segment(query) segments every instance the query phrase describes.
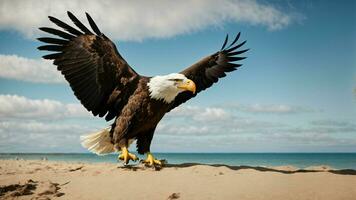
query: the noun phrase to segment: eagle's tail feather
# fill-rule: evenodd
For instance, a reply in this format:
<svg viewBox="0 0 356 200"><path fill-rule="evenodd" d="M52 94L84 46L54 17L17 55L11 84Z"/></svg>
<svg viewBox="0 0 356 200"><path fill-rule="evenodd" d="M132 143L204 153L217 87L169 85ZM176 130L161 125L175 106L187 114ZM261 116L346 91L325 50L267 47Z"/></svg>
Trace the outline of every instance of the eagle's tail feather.
<svg viewBox="0 0 356 200"><path fill-rule="evenodd" d="M83 147L88 149L90 151L98 155L102 155L111 153L116 151L113 144L112 145L110 134L110 128L107 128L102 130L88 135L82 136L81 137L81 143Z"/></svg>

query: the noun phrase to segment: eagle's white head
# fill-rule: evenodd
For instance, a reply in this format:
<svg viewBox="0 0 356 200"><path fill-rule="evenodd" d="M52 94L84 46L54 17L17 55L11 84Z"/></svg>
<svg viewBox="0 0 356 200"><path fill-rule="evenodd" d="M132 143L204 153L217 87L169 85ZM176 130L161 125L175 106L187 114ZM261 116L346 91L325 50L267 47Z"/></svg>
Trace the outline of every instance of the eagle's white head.
<svg viewBox="0 0 356 200"><path fill-rule="evenodd" d="M153 76L147 84L149 89L150 97L157 100L162 100L167 103L171 103L180 92L186 91L190 91L194 94L196 90L196 86L194 82L182 74L177 73L173 73L171 74L160 76Z"/></svg>

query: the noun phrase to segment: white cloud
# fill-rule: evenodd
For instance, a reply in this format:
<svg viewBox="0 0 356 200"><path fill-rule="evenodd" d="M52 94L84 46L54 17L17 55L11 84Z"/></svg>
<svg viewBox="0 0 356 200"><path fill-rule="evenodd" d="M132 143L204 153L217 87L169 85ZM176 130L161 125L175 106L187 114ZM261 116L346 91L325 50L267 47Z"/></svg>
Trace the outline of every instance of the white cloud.
<svg viewBox="0 0 356 200"><path fill-rule="evenodd" d="M19 135L20 134L25 134L25 135L29 133L43 134L50 133L59 132L62 134L71 134L71 132L75 132L79 130L79 132L82 132L83 130L87 130L87 128L83 128L83 126L68 124L60 124L46 123L38 121L33 120L29 120L29 121L18 122L12 121L6 121L0 122L0 129L4 132L11 132L17 131Z"/></svg>
<svg viewBox="0 0 356 200"><path fill-rule="evenodd" d="M35 120L14 120L10 121L4 121L0 122L0 152L74 152L83 151L79 141L79 135L87 134L96 130L96 128L91 126L86 126L75 124L60 124L57 122L43 122Z"/></svg>
<svg viewBox="0 0 356 200"><path fill-rule="evenodd" d="M224 108L192 106L183 106L173 111L159 123L153 142L152 149L162 151L247 151L313 151L317 150L324 151L341 151L350 147L356 143L354 136L356 128L354 123L344 121L324 120L314 120L301 124L282 123L278 121L268 118L257 119L248 115L244 115L229 107ZM97 121L93 118L89 119L90 115L80 104L65 104L58 101L45 99L37 100L15 95L0 95L0 152L85 152L79 142L79 136L104 128L107 124L102 118ZM295 117L295 115L289 115L283 117ZM136 148L132 146L132 151Z"/></svg>
<svg viewBox="0 0 356 200"><path fill-rule="evenodd" d="M284 12L271 5L253 0L230 0L216 1L212 0L182 1L131 1L127 0L119 1L112 0L100 1L62 0L41 1L33 0L24 1L18 0L2 0L0 3L0 29L15 29L30 37L38 33L36 28L50 24L45 16L52 15L67 21L66 11L70 10L83 20L85 11L89 12L95 20L100 28L109 36L114 39L129 40L141 40L147 38L155 38L170 37L181 34L188 33L214 27L221 27L227 22L239 22L263 26L271 30L281 29L299 19L295 15Z"/></svg>
<svg viewBox="0 0 356 200"><path fill-rule="evenodd" d="M239 145L238 148L247 149L260 149L262 152L261 146L269 150L274 149L286 151L291 150L302 150L316 149L320 148L329 151L328 147L339 148L355 144L356 140L352 139L356 132L356 128L354 123L344 121L326 120L320 120L304 121L304 123L299 123L281 122L274 119L264 118L261 121L254 117L259 113L271 113L280 114L277 116L290 117L295 119L296 115L291 115L285 116L286 113L301 113L310 112L311 109L307 109L302 107L285 105L265 105L257 104L260 106L250 105L241 105L235 109L231 109L231 106L222 107L218 109L214 107L182 106L172 111L168 118L164 118L157 128L157 134L161 137L174 137L173 140L187 140L187 137L195 143L197 139L211 148L216 145L220 147L228 147L234 149L233 145ZM209 110L217 110L220 112L206 112ZM235 112L244 110L246 113ZM251 113L256 115L245 115ZM220 117L222 112L224 117Z"/></svg>
<svg viewBox="0 0 356 200"><path fill-rule="evenodd" d="M205 125L199 126L188 124L183 125L171 124L168 125L163 123L161 124L159 124L156 130L164 135L188 135L194 136L195 135L209 135L213 133L215 129L211 129L211 127Z"/></svg>
<svg viewBox="0 0 356 200"><path fill-rule="evenodd" d="M228 105L227 107L233 108L238 110L240 111L252 113L258 113L283 114L290 114L301 113L316 112L313 109L305 107L288 105L280 104L250 104L248 105L237 104L233 105Z"/></svg>
<svg viewBox="0 0 356 200"><path fill-rule="evenodd" d="M297 135L300 134L327 134L340 135L349 133L354 134L356 133L356 124L346 121L325 120L315 120L308 123L313 126L300 127L281 129L281 132L293 133Z"/></svg>
<svg viewBox="0 0 356 200"><path fill-rule="evenodd" d="M159 124L156 131L163 135L182 136L190 135L191 136L205 136L234 135L248 133L246 134L261 132L277 127L283 127L283 124L274 122L264 121L236 116L234 110L227 108L207 107L191 106L187 105L178 107L171 111Z"/></svg>
<svg viewBox="0 0 356 200"><path fill-rule="evenodd" d="M30 99L22 96L14 95L0 95L0 152L77 152L85 150L81 146L79 140L79 135L87 134L101 129L108 125L105 120L93 117L91 113L87 112L83 106L79 104L66 104L59 101L47 99Z"/></svg>
<svg viewBox="0 0 356 200"><path fill-rule="evenodd" d="M346 121L334 120L329 119L325 119L323 120L315 120L310 122L310 124L315 126L319 126L326 127L324 126L331 127L356 127L356 124L351 122Z"/></svg>
<svg viewBox="0 0 356 200"><path fill-rule="evenodd" d="M90 113L86 111L82 105L78 104L64 104L58 101L46 99L38 100L29 99L25 97L21 96L13 95L0 95L0 119L7 119L11 118L20 119L58 119L66 117L89 117Z"/></svg>
<svg viewBox="0 0 356 200"><path fill-rule="evenodd" d="M15 55L0 55L0 77L3 78L19 80L31 82L46 83L65 83L64 77L57 71L56 66L52 64L52 61L48 61L43 59L31 59L22 57Z"/></svg>
<svg viewBox="0 0 356 200"><path fill-rule="evenodd" d="M197 121L206 121L204 122L211 121L217 121L224 120L230 117L230 115L228 112L221 108L213 107L209 107L203 108L195 106L191 106L187 105L188 106L180 106L171 111L168 116L181 117L189 117Z"/></svg>

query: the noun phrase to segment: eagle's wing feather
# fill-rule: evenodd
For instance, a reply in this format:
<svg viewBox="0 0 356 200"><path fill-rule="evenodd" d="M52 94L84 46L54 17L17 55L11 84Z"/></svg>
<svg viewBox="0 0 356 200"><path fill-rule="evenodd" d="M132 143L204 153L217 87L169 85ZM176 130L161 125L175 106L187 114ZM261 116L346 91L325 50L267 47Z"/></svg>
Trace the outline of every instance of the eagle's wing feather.
<svg viewBox="0 0 356 200"><path fill-rule="evenodd" d="M228 35L227 35L222 47L221 50L209 56L204 58L198 62L179 73L186 75L185 76L195 82L196 86L196 93L194 94L188 91L183 92L177 95L176 99L172 102L171 109L176 107L185 102L191 98L195 96L200 92L210 87L215 83L218 82L219 78L225 77L227 72L230 72L235 70L242 65L234 63L233 62L245 59L247 57L241 57L240 54L244 53L250 49L247 49L236 51L246 43L245 41L236 45L235 44L238 40L240 36L239 32L230 45L226 47L228 40Z"/></svg>
<svg viewBox="0 0 356 200"><path fill-rule="evenodd" d="M98 115L101 117L106 116L107 121L113 119L126 103L130 93L132 93L140 76L131 68L118 52L114 43L103 34L100 31L90 16L86 13L90 26L96 34L93 33L78 20L72 13L68 12L69 17L80 30L76 29L54 17L49 17L50 20L67 32L47 27L39 28L43 31L60 37L60 39L47 37L38 38L38 40L49 44L37 48L41 50L53 51L57 53L42 56L46 59L53 59L55 64L69 83L76 96L88 111L92 112L94 116Z"/></svg>

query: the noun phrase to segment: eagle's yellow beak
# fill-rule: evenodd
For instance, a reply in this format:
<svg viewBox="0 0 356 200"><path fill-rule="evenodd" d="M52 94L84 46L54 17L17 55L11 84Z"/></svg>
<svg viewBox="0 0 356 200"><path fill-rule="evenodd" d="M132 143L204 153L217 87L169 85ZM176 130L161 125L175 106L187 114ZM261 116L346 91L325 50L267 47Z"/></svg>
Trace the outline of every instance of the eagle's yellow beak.
<svg viewBox="0 0 356 200"><path fill-rule="evenodd" d="M194 95L196 91L196 84L191 80L189 79L181 83L179 83L177 87L180 89L186 90L187 91L191 91Z"/></svg>

